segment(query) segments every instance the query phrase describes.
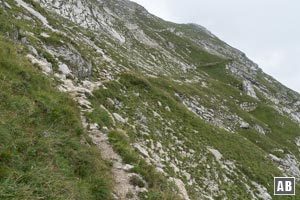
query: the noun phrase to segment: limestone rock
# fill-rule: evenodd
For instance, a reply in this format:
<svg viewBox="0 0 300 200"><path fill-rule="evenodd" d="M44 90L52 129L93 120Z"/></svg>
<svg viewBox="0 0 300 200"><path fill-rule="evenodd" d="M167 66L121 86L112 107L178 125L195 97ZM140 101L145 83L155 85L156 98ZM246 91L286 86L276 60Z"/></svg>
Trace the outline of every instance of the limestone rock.
<svg viewBox="0 0 300 200"><path fill-rule="evenodd" d="M71 72L67 65L62 63L60 64L59 65L59 71L63 73L64 75L68 75L70 72L71 74Z"/></svg>
<svg viewBox="0 0 300 200"><path fill-rule="evenodd" d="M128 120L129 119L124 119L122 116L117 113L113 113L114 118L118 121L124 124L126 124Z"/></svg>
<svg viewBox="0 0 300 200"><path fill-rule="evenodd" d="M250 127L250 126L247 122L243 122L240 124L240 128L245 129L249 129Z"/></svg>
<svg viewBox="0 0 300 200"><path fill-rule="evenodd" d="M30 55L25 56L34 64L37 64L42 70L43 72L48 73L46 74L52 73L52 64L48 62L45 60L38 59L32 55L28 54Z"/></svg>
<svg viewBox="0 0 300 200"><path fill-rule="evenodd" d="M244 92L248 95L256 99L258 99L256 95L256 93L253 86L251 82L247 80L244 80L242 86Z"/></svg>
<svg viewBox="0 0 300 200"><path fill-rule="evenodd" d="M185 187L185 184L182 182L183 181L177 178L171 178L173 177L169 178L170 181L175 183L175 184L178 188L180 193L184 199L185 200L190 200L189 196Z"/></svg>

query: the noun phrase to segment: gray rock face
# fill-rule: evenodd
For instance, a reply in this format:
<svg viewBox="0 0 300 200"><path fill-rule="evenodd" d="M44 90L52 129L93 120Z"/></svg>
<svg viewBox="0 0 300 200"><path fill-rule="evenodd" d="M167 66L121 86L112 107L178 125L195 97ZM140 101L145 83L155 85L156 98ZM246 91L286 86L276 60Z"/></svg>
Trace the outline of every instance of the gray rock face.
<svg viewBox="0 0 300 200"><path fill-rule="evenodd" d="M68 75L70 72L71 74L71 72L66 64L61 64L63 63L59 64L59 69L64 75Z"/></svg>
<svg viewBox="0 0 300 200"><path fill-rule="evenodd" d="M179 191L184 199L185 200L190 200L190 199L187 192L185 188L185 184L179 179L174 178L170 178L170 181L176 183L174 184L178 187Z"/></svg>
<svg viewBox="0 0 300 200"><path fill-rule="evenodd" d="M267 156L278 165L279 170L281 170L286 176L290 176L298 178L300 177L300 163L295 156L296 155L291 154L287 154L282 158L278 158L277 156L270 154Z"/></svg>
<svg viewBox="0 0 300 200"><path fill-rule="evenodd" d="M82 56L73 46L69 45L70 46L63 46L58 48L54 47L47 47L47 50L52 53L51 54L56 56L59 57L63 57L66 62L68 62L69 67L65 65L61 64L59 68L64 74L68 74L71 72L70 69L72 69L72 71L75 75L79 77L86 77L91 75L92 70L92 66L91 62L85 60Z"/></svg>
<svg viewBox="0 0 300 200"><path fill-rule="evenodd" d="M257 99L257 97L253 86L251 82L247 80L245 80L244 79L243 84L242 88L243 86L243 91L248 95L256 99Z"/></svg>

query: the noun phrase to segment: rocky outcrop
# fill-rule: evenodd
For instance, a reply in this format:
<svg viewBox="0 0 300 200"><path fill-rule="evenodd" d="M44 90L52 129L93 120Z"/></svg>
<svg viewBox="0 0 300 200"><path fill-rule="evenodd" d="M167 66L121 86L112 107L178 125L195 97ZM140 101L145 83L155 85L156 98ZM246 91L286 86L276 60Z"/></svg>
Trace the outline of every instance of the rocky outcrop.
<svg viewBox="0 0 300 200"><path fill-rule="evenodd" d="M243 83L242 87L244 92L248 95L256 99L257 99L257 97L253 86L251 82L247 80L244 80Z"/></svg>
<svg viewBox="0 0 300 200"><path fill-rule="evenodd" d="M300 178L300 163L296 157L292 154L287 154L282 158L280 158L272 154L269 154L268 156L271 160L277 164L279 169L287 176L296 177L296 178Z"/></svg>
<svg viewBox="0 0 300 200"><path fill-rule="evenodd" d="M200 104L201 102L199 97L191 97L187 98L184 96L176 93L175 96L179 98L188 109L197 115L202 119L219 127L230 132L236 132L237 127L243 128L244 129L248 129L250 125L246 122L240 117L236 114L229 111L226 106L220 106L217 108L211 108L209 109Z"/></svg>
<svg viewBox="0 0 300 200"><path fill-rule="evenodd" d="M37 64L41 69L44 73L48 74L53 72L52 68L52 64L50 63L45 59L39 59L35 57L32 55L28 54L27 57L33 64Z"/></svg>

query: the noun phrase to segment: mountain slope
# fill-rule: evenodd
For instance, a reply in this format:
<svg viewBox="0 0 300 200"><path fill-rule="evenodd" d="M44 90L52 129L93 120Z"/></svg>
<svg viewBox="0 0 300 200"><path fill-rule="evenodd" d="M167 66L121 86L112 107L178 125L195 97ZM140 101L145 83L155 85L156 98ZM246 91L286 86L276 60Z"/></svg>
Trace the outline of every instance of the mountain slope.
<svg viewBox="0 0 300 200"><path fill-rule="evenodd" d="M83 143L91 143L84 131L80 121L78 109L75 102L68 96L57 91L54 86L53 81L49 81L42 73L20 55L24 50L22 46L7 41L1 37L0 40L1 48L0 53L1 99L0 108L1 112L0 119L0 136L1 140L0 151L0 199L111 199L111 193L112 179L109 173L110 166L102 160L98 150L94 147L84 145Z"/></svg>
<svg viewBox="0 0 300 200"><path fill-rule="evenodd" d="M177 198L192 199L277 199L273 195L273 177L286 175L300 178L299 159L300 135L299 131L300 113L300 98L299 94L287 88L266 74L243 53L223 42L203 27L193 24L177 24L164 21L148 13L143 7L126 0L80 0L76 1L18 0L0 0L0 30L5 42L16 42L23 48L21 57L26 57L46 74L61 92L68 93L79 105L79 110L75 115L81 120L86 131L104 159L111 162L112 186L111 192L118 199L173 199ZM115 160L114 153L120 157ZM122 184L129 187L120 188ZM3 180L11 180L8 176ZM87 197L91 199L98 197Z"/></svg>

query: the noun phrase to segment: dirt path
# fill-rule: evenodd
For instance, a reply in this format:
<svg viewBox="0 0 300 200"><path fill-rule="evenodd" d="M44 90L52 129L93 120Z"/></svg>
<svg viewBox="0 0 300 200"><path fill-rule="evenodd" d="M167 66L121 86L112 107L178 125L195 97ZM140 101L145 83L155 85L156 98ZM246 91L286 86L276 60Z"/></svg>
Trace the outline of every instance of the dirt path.
<svg viewBox="0 0 300 200"><path fill-rule="evenodd" d="M84 112L92 112L93 108L86 95L92 95L92 91L97 87L101 86L101 82L94 82L84 81L82 85L76 85L70 80L64 80L62 85L58 86L60 90L69 94L78 102L81 113L81 120L83 125L93 142L99 149L101 153L102 158L112 163L112 173L114 181L114 194L116 199L123 200L138 200L138 193L145 190L145 188L141 188L134 186L130 184L130 177L137 174L128 172L128 170L132 168L132 166L123 164L122 159L113 149L111 145L109 144L107 135L100 131L98 125L89 123L86 118Z"/></svg>

